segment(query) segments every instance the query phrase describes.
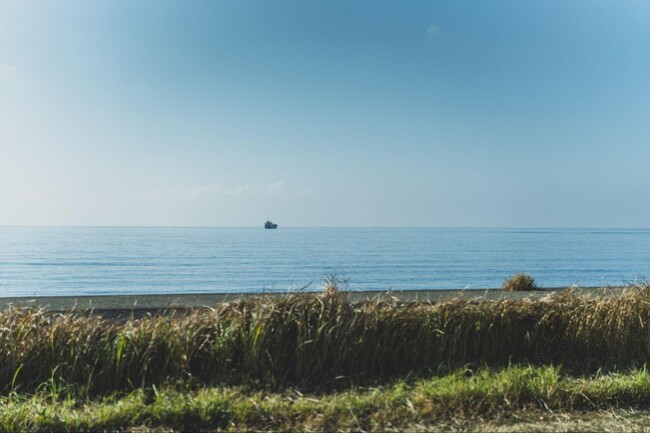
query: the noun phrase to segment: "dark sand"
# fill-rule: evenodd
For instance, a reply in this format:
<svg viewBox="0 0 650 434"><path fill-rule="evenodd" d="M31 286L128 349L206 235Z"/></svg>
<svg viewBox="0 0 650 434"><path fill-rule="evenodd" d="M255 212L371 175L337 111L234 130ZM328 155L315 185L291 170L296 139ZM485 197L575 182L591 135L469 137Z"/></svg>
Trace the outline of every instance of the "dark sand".
<svg viewBox="0 0 650 434"><path fill-rule="evenodd" d="M0 298L0 309L6 309L11 306L43 308L51 312L63 312L74 310L91 311L105 315L122 317L132 315L138 316L194 308L209 308L225 302L247 297L264 296L278 297L288 294L279 292L270 294L224 293L189 294L164 294L69 296L20 297ZM547 288L539 291L521 292L504 292L499 289L447 290L364 291L348 291L349 301L358 302L377 297L382 298L396 298L401 301L424 301L437 302L451 299L456 297L477 298L488 300L515 299L537 299L563 290L566 288ZM593 296L603 293L608 294L620 293L623 288L595 288L575 288L577 292Z"/></svg>

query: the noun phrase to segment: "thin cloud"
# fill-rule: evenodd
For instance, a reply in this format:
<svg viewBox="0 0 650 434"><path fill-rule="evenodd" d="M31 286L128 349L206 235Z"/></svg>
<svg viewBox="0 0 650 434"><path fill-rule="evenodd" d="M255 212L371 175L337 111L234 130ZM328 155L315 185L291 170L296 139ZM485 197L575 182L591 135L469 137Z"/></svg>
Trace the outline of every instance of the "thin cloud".
<svg viewBox="0 0 650 434"><path fill-rule="evenodd" d="M227 189L225 193L227 195L240 195L244 194L249 193L253 190L251 186L249 184L245 184L237 187Z"/></svg>
<svg viewBox="0 0 650 434"><path fill-rule="evenodd" d="M432 35L430 36L435 36L441 33L441 28L436 25L432 24L428 26L428 27L426 30L427 34Z"/></svg>
<svg viewBox="0 0 650 434"><path fill-rule="evenodd" d="M152 190L143 190L135 191L131 193L131 197L136 199L153 200L173 199L181 196L184 190L178 189L154 189Z"/></svg>
<svg viewBox="0 0 650 434"><path fill-rule="evenodd" d="M130 195L133 197L139 199L157 200L183 198L196 198L214 195L225 191L223 187L219 184L209 184L207 185L201 185L188 188L159 189L135 191Z"/></svg>
<svg viewBox="0 0 650 434"><path fill-rule="evenodd" d="M193 188L188 191L188 195L191 197L195 197L208 196L216 194L223 192L223 187L219 184L211 184L203 186L197 186Z"/></svg>
<svg viewBox="0 0 650 434"><path fill-rule="evenodd" d="M48 191L45 189L33 189L35 190L30 190L26 191L26 195L29 197L42 198L46 197L48 195Z"/></svg>
<svg viewBox="0 0 650 434"><path fill-rule="evenodd" d="M280 180L267 185L267 191L272 193L273 192L277 192L283 189L284 187L284 181L282 181Z"/></svg>
<svg viewBox="0 0 650 434"><path fill-rule="evenodd" d="M284 181L277 181L269 184L256 185L246 184L230 187L226 187L221 184L215 184L199 185L188 188L156 189L150 190L143 190L132 192L130 196L137 199L156 200L194 199L219 195L232 196L240 196L250 194L272 194L278 192L284 188Z"/></svg>
<svg viewBox="0 0 650 434"><path fill-rule="evenodd" d="M7 79L16 77L17 73L17 69L14 67L10 65L4 64L0 64L0 79Z"/></svg>

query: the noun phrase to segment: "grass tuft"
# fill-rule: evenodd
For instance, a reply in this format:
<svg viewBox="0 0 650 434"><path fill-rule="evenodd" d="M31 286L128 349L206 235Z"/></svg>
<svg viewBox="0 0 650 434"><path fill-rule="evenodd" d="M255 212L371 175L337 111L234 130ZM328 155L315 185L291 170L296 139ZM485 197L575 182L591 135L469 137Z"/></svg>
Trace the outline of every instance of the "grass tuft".
<svg viewBox="0 0 650 434"><path fill-rule="evenodd" d="M530 291L539 290L539 288L536 284L533 277L531 275L524 273L517 273L510 278L504 281L502 285L502 290L511 292L516 291Z"/></svg>

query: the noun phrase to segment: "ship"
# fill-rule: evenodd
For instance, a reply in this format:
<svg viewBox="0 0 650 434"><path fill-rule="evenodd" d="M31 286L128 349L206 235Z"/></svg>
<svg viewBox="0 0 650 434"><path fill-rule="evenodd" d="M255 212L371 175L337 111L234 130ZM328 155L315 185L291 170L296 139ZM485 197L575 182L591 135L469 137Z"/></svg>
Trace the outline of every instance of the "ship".
<svg viewBox="0 0 650 434"><path fill-rule="evenodd" d="M265 223L264 228L267 229L277 229L278 225L273 223L269 220L268 219Z"/></svg>

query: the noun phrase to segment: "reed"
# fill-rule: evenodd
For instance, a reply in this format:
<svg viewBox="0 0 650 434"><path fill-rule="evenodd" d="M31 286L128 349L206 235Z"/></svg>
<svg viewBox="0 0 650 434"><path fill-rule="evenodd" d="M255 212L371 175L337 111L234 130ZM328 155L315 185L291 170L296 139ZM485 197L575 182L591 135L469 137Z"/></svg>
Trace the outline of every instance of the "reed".
<svg viewBox="0 0 650 434"><path fill-rule="evenodd" d="M402 303L395 300L371 300L361 303L350 303L344 294L333 288L319 294L294 294L279 298L259 297L222 304L212 309L118 321L78 312L52 315L43 311L15 308L0 313L0 389L6 393L32 391L45 384L77 388L91 394L100 394L178 382L193 384L243 384L262 387L280 387L291 385L317 387L338 382L353 383L367 379L385 379L410 373L436 373L467 364L503 366L511 363L560 364L566 369L594 370L605 367L640 366L650 358L650 285L630 287L619 295L591 297L577 295L569 290L537 300L506 300L458 299L434 304L422 302Z"/></svg>

